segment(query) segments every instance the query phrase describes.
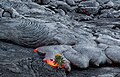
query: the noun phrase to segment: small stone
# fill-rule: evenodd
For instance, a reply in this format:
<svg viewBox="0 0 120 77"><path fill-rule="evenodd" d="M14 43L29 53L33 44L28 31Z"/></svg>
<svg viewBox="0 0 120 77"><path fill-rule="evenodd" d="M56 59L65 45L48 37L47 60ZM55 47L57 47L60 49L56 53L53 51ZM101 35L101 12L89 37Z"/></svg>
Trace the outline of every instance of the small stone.
<svg viewBox="0 0 120 77"><path fill-rule="evenodd" d="M50 3L50 0L42 0L43 5L44 4L46 4Z"/></svg>
<svg viewBox="0 0 120 77"><path fill-rule="evenodd" d="M66 0L66 3L70 5L70 6L74 6L75 4L74 0Z"/></svg>
<svg viewBox="0 0 120 77"><path fill-rule="evenodd" d="M61 1L57 1L56 3L59 9L61 9L65 11L66 12L71 11L72 10L70 5L69 5L65 2Z"/></svg>
<svg viewBox="0 0 120 77"><path fill-rule="evenodd" d="M99 5L102 5L110 1L111 0L95 0L101 4Z"/></svg>
<svg viewBox="0 0 120 77"><path fill-rule="evenodd" d="M104 8L109 8L114 7L114 3L111 1L108 2L108 3L104 5L106 7Z"/></svg>
<svg viewBox="0 0 120 77"><path fill-rule="evenodd" d="M85 1L81 2L78 6L78 12L80 12L86 14L97 14L100 7L99 3L94 0L89 0L91 1Z"/></svg>
<svg viewBox="0 0 120 77"><path fill-rule="evenodd" d="M57 11L60 15L64 16L62 15L65 15L65 13L62 9L58 9Z"/></svg>

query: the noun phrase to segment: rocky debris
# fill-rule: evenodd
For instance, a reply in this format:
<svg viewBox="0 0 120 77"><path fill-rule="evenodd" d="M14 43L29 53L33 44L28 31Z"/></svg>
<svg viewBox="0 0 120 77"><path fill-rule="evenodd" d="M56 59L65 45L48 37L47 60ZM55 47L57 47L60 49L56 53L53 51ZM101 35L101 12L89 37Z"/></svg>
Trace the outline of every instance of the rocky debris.
<svg viewBox="0 0 120 77"><path fill-rule="evenodd" d="M37 4L41 4L45 5L51 3L49 2L53 2L60 1L65 2L69 5L72 6L76 5L75 4L74 0L35 0L35 2L39 3Z"/></svg>
<svg viewBox="0 0 120 77"><path fill-rule="evenodd" d="M88 21L94 19L92 17L84 14L74 13L73 14L75 15L71 15L71 19L72 18L77 21Z"/></svg>
<svg viewBox="0 0 120 77"><path fill-rule="evenodd" d="M36 0L37 3L40 4L46 5L47 3L51 8L51 5L53 9L54 7L57 11L57 9L61 9L65 11L67 14L67 12L72 10L71 6L75 5L74 1L73 0L69 1L71 0L66 0L66 3L65 1L57 0L50 0L52 1L48 0L47 1L45 0L40 1L42 0Z"/></svg>
<svg viewBox="0 0 120 77"><path fill-rule="evenodd" d="M118 10L111 9L107 10L108 9L105 9L101 11L102 14L98 17L101 18L119 18L120 17L120 13L119 15L120 10L116 11Z"/></svg>
<svg viewBox="0 0 120 77"><path fill-rule="evenodd" d="M76 11L77 13L73 15L76 15L78 13L80 17L78 20L79 21L87 20L91 20L92 18L96 19L97 18L104 18L102 17L109 18L114 18L112 17L117 18L119 18L119 8L120 4L119 6L119 1L109 0L101 0L103 1L99 0L53 0L49 1L51 0L46 1L46 0L45 1L43 0L43 3L45 5L49 5L49 8L57 13L59 13L62 15L67 14L68 12L70 13ZM39 5L42 1L37 0L35 0L39 2L37 2ZM114 11L107 11L111 9L114 9ZM61 14L61 10L58 9L62 9L62 14ZM108 12L103 11L105 10ZM83 16L86 15L88 16ZM86 17L89 16L91 17ZM82 14L84 15L81 15Z"/></svg>

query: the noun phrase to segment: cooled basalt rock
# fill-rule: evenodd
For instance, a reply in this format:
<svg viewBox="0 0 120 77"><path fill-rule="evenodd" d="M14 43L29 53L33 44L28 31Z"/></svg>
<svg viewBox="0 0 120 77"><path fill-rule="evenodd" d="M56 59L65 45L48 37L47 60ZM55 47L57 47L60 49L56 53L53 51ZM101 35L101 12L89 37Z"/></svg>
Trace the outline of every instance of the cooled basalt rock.
<svg viewBox="0 0 120 77"><path fill-rule="evenodd" d="M70 31L66 29L64 29L65 27L58 23L45 23L47 24L34 20L36 19L23 19L25 18L19 19L19 18L17 19L11 19L9 20L5 19L1 19L0 23L3 23L0 26L0 33L1 31L0 36L1 38L0 39L4 39L12 41L16 43L24 46L37 47L42 45L55 44L71 44L76 42L75 39L74 37L72 41L66 39L69 39L69 37L73 37L75 36L73 35L66 35L66 34L70 34ZM65 32L65 34L60 34L62 33L60 32ZM63 41L65 40L67 41L65 42ZM65 39L64 40L63 40L61 39ZM63 36L64 38L62 38ZM16 24L13 24L14 23ZM59 28L60 27L62 28Z"/></svg>
<svg viewBox="0 0 120 77"><path fill-rule="evenodd" d="M41 0L42 4L46 4L50 3L51 0Z"/></svg>
<svg viewBox="0 0 120 77"><path fill-rule="evenodd" d="M24 19L14 19L8 20L2 19L4 20L1 20L2 25L1 23L0 28L1 29L0 32L0 37L1 37L0 39L4 39L9 40L21 45L32 46L39 46L36 44L41 44L42 46L42 41L44 41L45 41L46 37L48 37L49 33L48 29L43 26L43 24L40 28L40 23L34 20ZM41 41L36 40L38 39L41 40ZM39 36L39 32L41 33ZM15 23L17 24L12 24ZM43 30L42 32L40 31ZM41 35L43 34L44 36ZM38 35L36 34L38 33ZM46 34L47 36L45 36ZM3 30L5 31L2 31ZM38 32L37 31L38 29ZM40 38L41 37L43 38Z"/></svg>
<svg viewBox="0 0 120 77"><path fill-rule="evenodd" d="M110 1L111 0L95 0L101 4L99 5L104 5L106 3Z"/></svg>
<svg viewBox="0 0 120 77"><path fill-rule="evenodd" d="M111 46L107 48L106 51L107 57L114 63L120 63L119 59L120 59L119 55L120 53L119 51L120 47L118 46Z"/></svg>
<svg viewBox="0 0 120 77"><path fill-rule="evenodd" d="M104 5L104 8L110 8L114 7L114 3L111 1L110 1Z"/></svg>
<svg viewBox="0 0 120 77"><path fill-rule="evenodd" d="M0 69L1 67L0 72L1 73L0 76L3 77L22 77L20 76L25 77L31 77L36 76L41 77L39 76L46 77L66 77L65 71L61 69L58 70L53 68L49 66L45 63L42 61L41 57L36 54L33 53L33 49L31 48L27 48L12 44L3 42L0 41Z"/></svg>
<svg viewBox="0 0 120 77"><path fill-rule="evenodd" d="M72 6L76 5L75 4L74 0L66 0L66 3Z"/></svg>
<svg viewBox="0 0 120 77"><path fill-rule="evenodd" d="M62 9L66 12L69 11L71 11L72 10L70 6L65 2L61 1L57 1L56 0L57 8Z"/></svg>
<svg viewBox="0 0 120 77"><path fill-rule="evenodd" d="M8 17L15 18L24 17L18 13L14 8L7 7L3 7L4 11L2 13L2 17ZM6 15L6 13L7 13L7 14Z"/></svg>
<svg viewBox="0 0 120 77"><path fill-rule="evenodd" d="M1 18L4 10L0 8L0 18Z"/></svg>
<svg viewBox="0 0 120 77"><path fill-rule="evenodd" d="M82 48L80 45L76 45L74 48L74 49L83 55L86 55L89 59L90 62L88 63L91 63L97 66L100 66L98 65L106 63L107 59L107 58L103 51L100 49L96 47L92 46L84 46L86 47L82 46Z"/></svg>
<svg viewBox="0 0 120 77"><path fill-rule="evenodd" d="M103 43L109 45L114 45L112 46L116 45L119 46L120 44L120 40L115 38L110 37L112 36L106 35L99 35L99 37L95 40L101 43Z"/></svg>
<svg viewBox="0 0 120 77"><path fill-rule="evenodd" d="M73 50L69 50L69 51L64 53L64 55L73 65L78 67L81 68L87 68L89 65L89 58L87 56L80 53L74 50L73 52Z"/></svg>
<svg viewBox="0 0 120 77"><path fill-rule="evenodd" d="M80 2L80 4L78 6L78 10L76 11L86 14L97 14L99 10L100 6L99 3L94 0L90 0L92 1L84 1Z"/></svg>

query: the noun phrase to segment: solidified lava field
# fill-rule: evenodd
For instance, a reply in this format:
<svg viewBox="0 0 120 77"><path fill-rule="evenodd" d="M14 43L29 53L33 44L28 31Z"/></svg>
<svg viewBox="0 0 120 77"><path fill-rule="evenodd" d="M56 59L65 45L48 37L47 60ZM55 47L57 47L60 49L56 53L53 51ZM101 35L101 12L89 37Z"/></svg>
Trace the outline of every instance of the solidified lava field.
<svg viewBox="0 0 120 77"><path fill-rule="evenodd" d="M120 20L120 0L0 0L0 77L120 77ZM43 61L44 56L40 54L32 52L38 47L42 49L40 52L47 52L45 58L53 58L55 53L63 52L62 55L67 61L69 61L68 65L71 66L66 68L67 70L71 68L71 70L69 73L64 70L66 69L57 69L53 68L44 62ZM54 55L51 51L55 51Z"/></svg>

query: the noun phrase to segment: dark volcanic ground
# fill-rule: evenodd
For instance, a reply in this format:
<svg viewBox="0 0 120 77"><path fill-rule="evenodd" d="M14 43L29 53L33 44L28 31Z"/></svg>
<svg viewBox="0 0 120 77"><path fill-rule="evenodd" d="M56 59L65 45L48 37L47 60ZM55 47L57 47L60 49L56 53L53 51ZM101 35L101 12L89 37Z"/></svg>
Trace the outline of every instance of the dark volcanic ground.
<svg viewBox="0 0 120 77"><path fill-rule="evenodd" d="M57 77L55 76L60 77L66 77L66 75L64 72L63 74L63 70L60 70L58 71L52 68L44 63L43 62L41 63L42 60L39 58L41 57L34 53L33 54L33 49L29 48L27 48L11 44L3 42L0 42L0 47L1 45L0 50L1 52L0 53L1 57L0 55L0 77ZM120 75L119 76L120 71L120 67L115 65L112 66L108 65L110 66L95 67L91 66L90 68L84 69L79 69L79 68L74 66L73 65L72 70L69 74L68 72L67 77L119 77Z"/></svg>
<svg viewBox="0 0 120 77"><path fill-rule="evenodd" d="M0 77L120 77L120 36L120 1L118 0L0 0ZM72 46L75 50L79 52L83 59L87 62L88 62L88 66L84 68L85 67L81 65L78 65L78 67L72 65L71 68L72 68L71 72L66 74L64 69L56 69L52 68L42 61L43 56L36 53L33 53L33 50L38 47L42 46L57 45L68 45ZM84 61L80 59L80 63L82 63L82 61L84 66L84 62ZM87 56L87 59L83 57ZM72 59L71 62L75 62ZM83 68L85 69L80 69Z"/></svg>

